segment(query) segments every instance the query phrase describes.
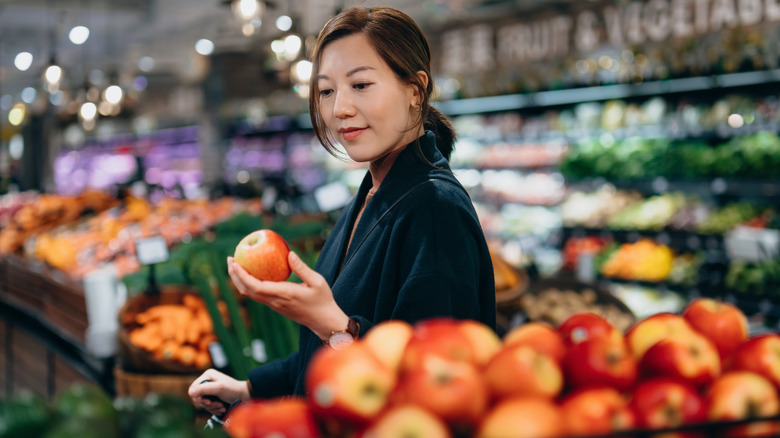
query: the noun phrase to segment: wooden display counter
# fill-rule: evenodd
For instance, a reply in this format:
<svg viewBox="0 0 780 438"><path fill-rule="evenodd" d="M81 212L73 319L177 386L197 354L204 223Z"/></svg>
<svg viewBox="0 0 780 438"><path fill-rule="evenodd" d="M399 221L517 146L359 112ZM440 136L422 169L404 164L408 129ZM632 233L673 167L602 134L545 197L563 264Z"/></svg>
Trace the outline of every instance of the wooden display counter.
<svg viewBox="0 0 780 438"><path fill-rule="evenodd" d="M25 388L50 399L63 388L75 382L86 381L97 383L110 393L114 394L113 359L98 359L87 353L84 342L87 323L86 306L82 289L76 284L58 276L54 271L37 267L13 256L0 257L0 398L7 398Z"/></svg>

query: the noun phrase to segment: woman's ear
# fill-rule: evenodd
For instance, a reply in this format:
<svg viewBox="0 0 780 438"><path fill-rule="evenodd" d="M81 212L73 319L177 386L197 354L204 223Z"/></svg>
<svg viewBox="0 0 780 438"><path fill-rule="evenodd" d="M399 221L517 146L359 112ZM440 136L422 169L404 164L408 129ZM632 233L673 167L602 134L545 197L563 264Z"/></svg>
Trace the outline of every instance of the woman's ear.
<svg viewBox="0 0 780 438"><path fill-rule="evenodd" d="M417 77L419 82L413 84L413 90L411 106L416 106L421 105L422 91L419 86L415 85L418 83L422 85L423 89L427 89L427 87L429 80L429 76L423 71L421 70L417 72Z"/></svg>

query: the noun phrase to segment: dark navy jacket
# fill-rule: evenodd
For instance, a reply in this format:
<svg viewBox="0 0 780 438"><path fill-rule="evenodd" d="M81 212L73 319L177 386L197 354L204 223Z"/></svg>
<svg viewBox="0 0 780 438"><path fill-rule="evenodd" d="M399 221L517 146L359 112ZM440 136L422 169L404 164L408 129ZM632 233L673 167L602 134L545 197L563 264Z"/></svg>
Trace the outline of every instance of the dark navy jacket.
<svg viewBox="0 0 780 438"><path fill-rule="evenodd" d="M345 251L356 215L372 184L371 175L367 173L356 196L345 209L328 238L315 267L326 279L332 290L336 301L344 312L358 321L362 334L381 321L399 319L413 323L422 319L443 316L480 321L495 329L496 309L493 270L488 248L475 211L468 195L450 171L448 162L436 148L433 133L428 132L418 140L428 163L420 156L413 142L401 152L376 193L366 206L347 253ZM263 365L251 371L249 377L253 390L253 397L266 398L292 394L303 395L306 365L321 344L320 339L306 327L301 327L299 351L286 358Z"/></svg>

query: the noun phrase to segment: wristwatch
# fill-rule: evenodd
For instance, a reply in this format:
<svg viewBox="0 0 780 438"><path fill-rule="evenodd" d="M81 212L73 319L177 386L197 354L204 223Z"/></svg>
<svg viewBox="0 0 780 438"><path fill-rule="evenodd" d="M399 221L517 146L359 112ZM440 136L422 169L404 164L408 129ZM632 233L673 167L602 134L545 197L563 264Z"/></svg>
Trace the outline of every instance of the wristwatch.
<svg viewBox="0 0 780 438"><path fill-rule="evenodd" d="M332 331L328 338L322 341L323 345L327 345L336 350L340 350L353 343L358 337L360 327L357 321L350 317L346 329L339 331Z"/></svg>

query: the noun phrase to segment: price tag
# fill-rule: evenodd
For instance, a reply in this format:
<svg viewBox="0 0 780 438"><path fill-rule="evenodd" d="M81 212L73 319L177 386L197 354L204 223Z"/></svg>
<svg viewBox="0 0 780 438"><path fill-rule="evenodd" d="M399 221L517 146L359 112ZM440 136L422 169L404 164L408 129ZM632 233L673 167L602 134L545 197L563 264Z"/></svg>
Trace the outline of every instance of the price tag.
<svg viewBox="0 0 780 438"><path fill-rule="evenodd" d="M264 342L260 339L253 339L251 342L251 354L254 359L258 362L262 363L266 362L268 358L266 348Z"/></svg>
<svg viewBox="0 0 780 438"><path fill-rule="evenodd" d="M213 342L208 345L208 349L211 357L212 358L212 362L215 368L225 368L228 364L228 360L226 355L221 345L217 342Z"/></svg>
<svg viewBox="0 0 780 438"><path fill-rule="evenodd" d="M343 207L351 200L352 195L347 185L342 182L335 182L321 186L314 190L314 195L315 199L320 211L327 212L335 210Z"/></svg>
<svg viewBox="0 0 780 438"><path fill-rule="evenodd" d="M757 228L742 226L738 226L726 235L724 242L727 252L730 258L743 260L749 262L756 262L777 257L780 252L780 230Z"/></svg>
<svg viewBox="0 0 780 438"><path fill-rule="evenodd" d="M155 236L148 238L138 239L135 241L137 257L140 264L145 265L160 263L168 260L169 254L167 244L162 236Z"/></svg>

